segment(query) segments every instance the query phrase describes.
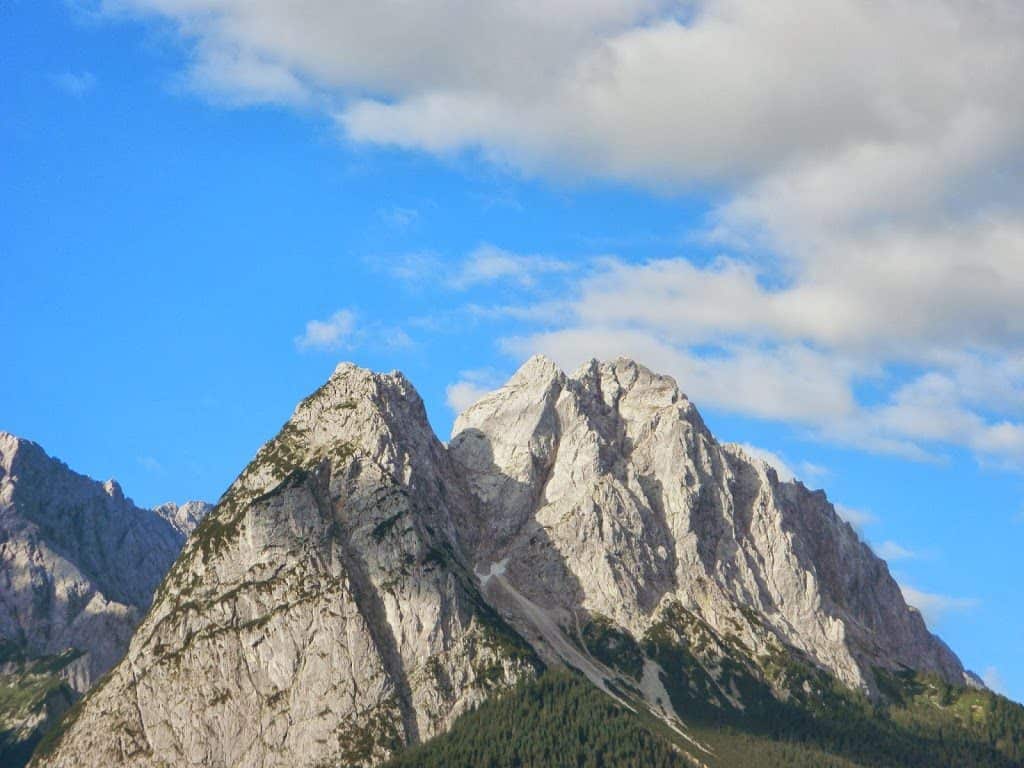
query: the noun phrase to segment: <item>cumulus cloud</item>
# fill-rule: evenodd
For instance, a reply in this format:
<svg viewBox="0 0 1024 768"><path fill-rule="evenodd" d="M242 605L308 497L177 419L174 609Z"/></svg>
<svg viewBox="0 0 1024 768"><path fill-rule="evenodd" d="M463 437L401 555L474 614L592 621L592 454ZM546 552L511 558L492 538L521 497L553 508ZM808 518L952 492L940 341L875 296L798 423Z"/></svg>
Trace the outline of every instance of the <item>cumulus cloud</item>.
<svg viewBox="0 0 1024 768"><path fill-rule="evenodd" d="M334 351L344 349L353 349L360 346L370 346L388 349L398 349L410 346L413 342L406 332L399 327L386 325L374 322L360 325L357 321L356 313L350 309L340 309L325 320L311 320L306 323L304 333L294 339L295 345L300 350Z"/></svg>
<svg viewBox="0 0 1024 768"><path fill-rule="evenodd" d="M971 598L952 597L940 594L925 592L904 584L900 584L900 588L907 603L921 612L928 624L934 626L941 622L943 618L952 613L964 612L978 606L978 600Z"/></svg>
<svg viewBox="0 0 1024 768"><path fill-rule="evenodd" d="M350 340L355 328L355 314L350 310L339 310L325 320L311 320L307 322L304 333L295 339L296 346L300 349L336 350L345 346Z"/></svg>
<svg viewBox="0 0 1024 768"><path fill-rule="evenodd" d="M330 114L349 140L440 154L469 150L516 172L614 180L657 190L705 192L711 208L706 229L692 237L726 254L709 263L669 257L638 265L610 260L579 282L576 299L551 331L505 341L518 354L544 350L558 359L624 352L673 373L698 401L745 414L796 423L817 438L918 459L935 459L945 445L963 446L993 464L1024 467L1024 315L1018 308L1024 289L1024 133L1024 6L1014 0L825 0L810 7L800 0L557 0L542 4L500 2L307 0L301 14L275 0L100 0L107 14L156 15L172 21L187 44L190 83L220 99L298 104ZM456 266L438 272L453 291L496 283L528 288L563 273L561 261L484 246ZM395 267L411 275L428 262ZM882 394L864 399L865 384Z"/></svg>
<svg viewBox="0 0 1024 768"><path fill-rule="evenodd" d="M501 377L492 369L467 370L459 372L459 379L446 387L446 402L450 409L457 415L463 412L478 401L489 392L501 385Z"/></svg>
<svg viewBox="0 0 1024 768"><path fill-rule="evenodd" d="M1024 466L1024 424L1017 420L1024 405L1024 371L1016 344L993 337L985 351L956 333L943 335L941 315L963 297L950 285L948 299L936 297L925 302L937 318L927 332L909 333L903 317L912 301L877 301L893 282L880 273L874 295L866 282L860 295L839 270L826 296L807 284L773 288L754 263L723 258L703 267L680 257L637 264L605 258L576 285L573 297L564 303L560 327L504 340L506 350L520 357L541 350L569 368L591 356L630 355L675 375L696 402L735 412L802 425L814 438L919 460L936 460L936 448L946 445L964 446L993 464ZM1012 315L1009 296L989 319L1005 331ZM856 393L867 382L885 394L865 403ZM886 374L895 365L904 371L899 379ZM897 259L888 271L902 272ZM990 302L997 306L1001 300L994 291Z"/></svg>

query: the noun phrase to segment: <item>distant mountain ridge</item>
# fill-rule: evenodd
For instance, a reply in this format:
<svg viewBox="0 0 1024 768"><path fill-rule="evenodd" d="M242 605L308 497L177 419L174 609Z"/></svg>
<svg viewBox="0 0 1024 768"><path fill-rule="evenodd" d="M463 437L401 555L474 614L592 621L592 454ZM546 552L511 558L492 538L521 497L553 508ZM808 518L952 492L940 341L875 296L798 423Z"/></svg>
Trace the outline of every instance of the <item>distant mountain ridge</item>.
<svg viewBox="0 0 1024 768"><path fill-rule="evenodd" d="M139 508L127 498L116 481L99 482L75 472L31 441L0 431L0 641L4 649L4 674L22 678L30 672L52 700L63 702L63 708L86 691L123 656L135 627L148 610L154 591L179 553L190 527L211 507L194 501L181 506L165 505L156 511ZM29 707L17 728L31 739L34 715ZM16 727L14 721L0 726L0 732ZM46 669L49 683L39 670Z"/></svg>

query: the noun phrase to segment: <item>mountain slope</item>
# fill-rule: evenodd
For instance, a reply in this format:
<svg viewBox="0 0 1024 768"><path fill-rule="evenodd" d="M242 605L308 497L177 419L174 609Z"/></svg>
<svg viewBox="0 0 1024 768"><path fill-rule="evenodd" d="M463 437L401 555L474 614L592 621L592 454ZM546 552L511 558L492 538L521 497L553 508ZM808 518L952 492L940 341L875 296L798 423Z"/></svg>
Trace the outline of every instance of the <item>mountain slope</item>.
<svg viewBox="0 0 1024 768"><path fill-rule="evenodd" d="M124 662L85 703L47 765L276 765L365 764L444 730L459 713L501 687L535 673L534 654L481 599L462 552L456 528L472 513L472 499L461 490L444 448L429 429L421 400L401 374L381 376L343 364L325 386L301 403L277 437L263 448L194 533L135 636Z"/></svg>
<svg viewBox="0 0 1024 768"><path fill-rule="evenodd" d="M385 763L385 768L512 768L516 766L648 768L655 765L715 768L935 768L940 765L961 768L1018 768L1024 759L1024 709L987 691L952 687L908 677L900 682L901 695L875 707L860 694L852 694L841 709L815 718L805 714L777 729L744 717L725 724L692 717L689 742L639 710L617 703L579 676L550 671L537 680L523 683L460 718L448 732Z"/></svg>
<svg viewBox="0 0 1024 768"><path fill-rule="evenodd" d="M426 740L421 756L466 713L504 691L531 699L532 681L543 668L571 668L582 676L546 714L556 721L612 705L637 721L620 725L641 752L665 744L693 765L732 766L747 742L792 751L807 765L824 754L837 765L917 765L915 755L972 755L969 765L1011 766L1021 735L1019 708L992 704L989 731L1007 742L997 749L954 716L941 720L942 738L965 744L960 752L915 751L916 737L928 744L935 734L916 722L976 695L992 702L904 600L886 567L837 516L823 493L780 481L768 466L716 441L675 383L627 360L590 364L570 378L544 358L533 358L504 386L461 415L447 449L431 432L419 396L402 374L379 375L343 363L324 386L301 403L277 436L264 446L190 538L119 665L37 752L34 764L50 766L264 766L377 765ZM858 746L879 739L887 751L873 752ZM462 725L460 740L486 729Z"/></svg>
<svg viewBox="0 0 1024 768"><path fill-rule="evenodd" d="M69 706L122 657L135 627L149 607L153 592L180 551L186 535L154 511L136 507L113 480L101 483L74 472L30 441L0 431L0 690L0 756L12 765ZM192 518L203 515L203 504L192 502L182 506Z"/></svg>

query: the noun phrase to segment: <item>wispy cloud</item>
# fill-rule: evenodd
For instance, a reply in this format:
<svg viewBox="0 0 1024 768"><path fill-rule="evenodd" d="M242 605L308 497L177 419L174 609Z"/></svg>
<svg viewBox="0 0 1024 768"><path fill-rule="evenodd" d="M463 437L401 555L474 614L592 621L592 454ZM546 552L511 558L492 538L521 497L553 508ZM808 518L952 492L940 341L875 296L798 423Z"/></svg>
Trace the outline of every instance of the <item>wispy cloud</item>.
<svg viewBox="0 0 1024 768"><path fill-rule="evenodd" d="M857 532L862 532L865 527L878 522L877 516L867 511L840 504L834 504L835 508L838 515L852 526Z"/></svg>
<svg viewBox="0 0 1024 768"><path fill-rule="evenodd" d="M999 670L994 666L987 666L981 675L982 680L989 689L997 693L1005 695L1006 691L1005 683Z"/></svg>
<svg viewBox="0 0 1024 768"><path fill-rule="evenodd" d="M67 71L51 76L51 81L59 88L69 94L77 98L82 98L96 87L97 79L93 73L86 71L75 72L71 71Z"/></svg>
<svg viewBox="0 0 1024 768"><path fill-rule="evenodd" d="M138 457L137 462L148 472L155 474L162 474L164 471L164 467L156 458L147 455Z"/></svg>
<svg viewBox="0 0 1024 768"><path fill-rule="evenodd" d="M379 209L377 215L388 226L396 230L403 231L408 229L417 223L420 218L420 212L414 208L398 206Z"/></svg>
<svg viewBox="0 0 1024 768"><path fill-rule="evenodd" d="M831 475L831 470L824 466L807 461L802 461L799 465L799 476L809 479L820 479Z"/></svg>
<svg viewBox="0 0 1024 768"><path fill-rule="evenodd" d="M968 611L978 606L979 602L976 598L955 597L946 595L926 592L905 584L900 584L900 588L907 603L921 612L928 624L933 627L941 622L948 614Z"/></svg>
<svg viewBox="0 0 1024 768"><path fill-rule="evenodd" d="M463 290L476 285L500 282L508 282L523 287L533 286L542 276L554 273L564 273L573 269L571 264L561 260L534 255L526 255L514 253L489 244L484 244L475 249L464 261L448 281L451 286L459 290Z"/></svg>
<svg viewBox="0 0 1024 768"><path fill-rule="evenodd" d="M421 287L426 284L460 292L500 285L506 285L522 289L532 289L551 278L564 277L576 269L572 262L545 256L517 253L485 242L463 257L444 257L432 251L413 252L393 257L376 257L369 260L373 266L402 281L415 287ZM519 311L535 311L530 307L523 305Z"/></svg>
<svg viewBox="0 0 1024 768"><path fill-rule="evenodd" d="M905 547L891 540L886 540L874 547L876 554L880 557L888 561L910 560L920 558L922 555L918 552Z"/></svg>

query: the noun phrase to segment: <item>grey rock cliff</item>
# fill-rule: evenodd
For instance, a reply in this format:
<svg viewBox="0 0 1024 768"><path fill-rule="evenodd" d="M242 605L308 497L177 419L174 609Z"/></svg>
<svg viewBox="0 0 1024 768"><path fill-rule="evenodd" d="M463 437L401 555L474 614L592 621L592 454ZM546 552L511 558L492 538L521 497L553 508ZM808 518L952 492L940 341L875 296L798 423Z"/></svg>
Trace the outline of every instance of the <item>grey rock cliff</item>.
<svg viewBox="0 0 1024 768"><path fill-rule="evenodd" d="M535 673L534 655L481 598L457 533L475 509L446 452L429 427L420 398L401 374L379 375L342 364L324 387L302 402L276 438L264 446L194 533L112 677L92 694L55 753L41 761L51 765L180 765L233 766L364 765L446 729L455 717L496 690Z"/></svg>
<svg viewBox="0 0 1024 768"><path fill-rule="evenodd" d="M780 482L774 470L736 447L718 444L676 382L628 360L587 364L570 378L544 357L534 357L504 387L486 396L457 419L449 449L482 504L480 523L474 532L478 564L505 562L505 581L568 627L599 613L641 638L668 605L678 604L723 635L736 634L755 655L769 653L780 644L797 649L850 686L871 690L873 666L931 671L959 684L967 680L958 659L926 627L917 611L908 607L887 568L836 513L822 491L810 491L798 482Z"/></svg>
<svg viewBox="0 0 1024 768"><path fill-rule="evenodd" d="M875 668L910 667L964 683L962 665L906 603L886 567L837 515L823 493L781 481L769 466L715 440L677 384L630 361L592 362L570 377L539 356L459 417L447 449L431 433L420 398L402 374L379 375L343 363L323 387L301 403L278 435L264 446L192 535L136 633L126 657L35 764L51 766L269 766L374 765L402 747L444 731L464 709L534 673L541 662L574 667L610 695L647 707L686 739L685 724L667 701L671 670L651 656L631 659L627 671L586 643L600 630L654 651L674 642L703 666L712 703L743 708L738 688L722 675L727 666L772 686L779 696L814 694L805 676L795 695L772 670L774 661L791 659L873 694Z"/></svg>
<svg viewBox="0 0 1024 768"><path fill-rule="evenodd" d="M207 514L213 509L213 505L206 502L192 500L179 505L174 502L167 502L154 508L153 511L167 522L184 537L188 536L198 525Z"/></svg>
<svg viewBox="0 0 1024 768"><path fill-rule="evenodd" d="M185 536L154 512L134 506L114 480L101 483L74 472L30 441L0 431L0 638L32 656L49 656L71 649L85 653L69 673L69 684L81 693L120 659L137 624L148 608L154 591L180 551Z"/></svg>

